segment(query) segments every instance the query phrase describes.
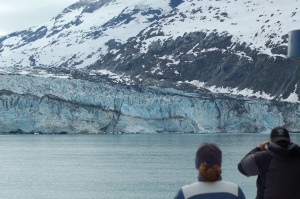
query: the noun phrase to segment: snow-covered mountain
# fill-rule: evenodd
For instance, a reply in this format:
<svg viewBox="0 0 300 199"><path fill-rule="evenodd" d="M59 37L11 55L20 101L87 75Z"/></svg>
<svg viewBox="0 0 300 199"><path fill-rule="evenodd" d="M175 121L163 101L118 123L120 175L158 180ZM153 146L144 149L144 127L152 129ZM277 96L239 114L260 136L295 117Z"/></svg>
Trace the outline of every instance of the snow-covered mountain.
<svg viewBox="0 0 300 199"><path fill-rule="evenodd" d="M31 132L101 132L105 131L148 132L261 132L275 125L286 125L296 131L300 130L298 100L300 91L298 87L300 74L300 64L287 58L288 32L295 29L300 21L297 0L291 0L287 3L281 0L162 0L158 1L148 0L92 0L81 0L65 9L48 23L19 32L0 37L0 59L2 99L2 115L8 113L12 121L24 121L15 125L3 117L1 123L6 132L20 131ZM59 105L60 109L73 116L66 116L60 111L55 113L56 106L43 104L45 99L58 100L54 103L68 103L66 107ZM89 90L94 84L114 86L117 91L122 86L122 93L113 90L97 95L102 90L97 88ZM102 117L89 115L93 107L100 107ZM71 114L75 106L84 111L78 117ZM59 80L51 78L42 83L43 76L69 77ZM131 99L129 94L133 89L136 100ZM49 122L48 117L57 117L53 122ZM107 99L111 102L123 102L107 105ZM154 93L151 98L145 90ZM81 129L77 121L85 124ZM22 102L31 106L17 105ZM175 96L178 101L170 100ZM37 109L44 110L38 114ZM69 86L61 87L62 83ZM8 102L14 104L9 107ZM55 107L55 111L48 108Z"/></svg>
<svg viewBox="0 0 300 199"><path fill-rule="evenodd" d="M1 57L2 67L9 67L13 66L26 67L34 66L57 67L67 67L84 68L92 64L98 60L110 50L109 45L115 41L120 44L126 42L128 38L134 37L142 30L149 26L152 21L171 9L168 5L169 1L147 1L120 1L104 0L94 1L82 0L65 9L48 23L39 27L33 27L23 31L10 34L1 38ZM166 8L167 11L161 10Z"/></svg>
<svg viewBox="0 0 300 199"><path fill-rule="evenodd" d="M294 77L298 73L297 63L286 59L288 31L295 29L299 21L298 4L297 0L292 0L287 3L280 0L253 1L197 0L182 1L184 0L140 1L109 0L87 1L82 0L65 9L48 23L38 27L33 27L23 31L9 34L0 38L0 58L1 68L5 69L13 67L33 69L39 67L47 68L94 69L101 73L101 68L125 77L131 76L135 84L163 84L174 86L185 83L210 88L214 85L218 88L225 88L230 93L240 90L239 94L256 95L261 92L265 93L271 98L281 98L297 101L298 98L289 99L291 93L299 94L298 79ZM282 74L284 81L278 78Z"/></svg>

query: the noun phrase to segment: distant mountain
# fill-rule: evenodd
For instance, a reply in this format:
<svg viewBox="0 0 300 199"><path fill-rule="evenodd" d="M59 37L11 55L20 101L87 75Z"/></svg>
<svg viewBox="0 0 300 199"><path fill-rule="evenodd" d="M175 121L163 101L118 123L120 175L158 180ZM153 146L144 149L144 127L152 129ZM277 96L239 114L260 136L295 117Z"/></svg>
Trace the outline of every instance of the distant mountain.
<svg viewBox="0 0 300 199"><path fill-rule="evenodd" d="M188 83L199 82L204 83L207 88L213 86L227 88L229 94L233 89L242 90L247 90L249 95L262 92L275 99L287 99L291 93L299 94L299 64L286 59L288 36L288 31L293 30L299 22L299 12L296 5L298 0L291 0L287 3L280 0L268 0L264 1L254 0L227 0L172 0L150 1L133 0L129 2L122 0L102 0L94 1L82 0L65 9L48 23L40 27L33 27L26 30L9 34L0 38L0 67L5 70L12 67L19 68L60 68L90 70L98 70L105 69L118 75L129 76L134 84L176 86Z"/></svg>
<svg viewBox="0 0 300 199"><path fill-rule="evenodd" d="M292 102L293 109L276 119L272 118L273 124L290 124L296 121L297 116L287 123L286 119L298 109L294 102L299 102L300 86L300 64L286 58L288 41L288 32L296 28L300 20L297 0L282 1L282 0L164 0L157 1L149 0L133 0L129 1L119 0L82 0L66 8L49 22L39 27L32 27L24 31L16 32L0 37L0 73L7 78L6 74L22 74L12 78L19 78L23 75L42 76L60 76L92 82L104 82L116 84L128 85L141 91L145 88L173 89L202 96L219 97L224 95L233 101L241 97L245 100L253 100L257 97L261 99ZM244 120L238 128L247 131L263 131L269 124L265 124L258 128L251 126L251 121ZM218 122L217 127L212 124L202 132L216 131L225 132L232 128L226 129L223 123ZM7 90L22 95L31 93L30 88L17 92L16 88L1 87L6 91L2 93L7 95ZM279 104L273 101L268 110L275 106L278 114L283 107L288 107L288 103ZM199 132L201 128L197 124L197 128L189 128L188 132ZM212 118L222 118L219 113ZM13 87L19 82L14 79ZM44 92L47 97L50 91ZM173 96L173 92L166 94ZM30 132L35 128L28 128ZM235 109L231 103L230 108ZM113 124L118 124L114 119ZM297 125L292 128L297 129Z"/></svg>

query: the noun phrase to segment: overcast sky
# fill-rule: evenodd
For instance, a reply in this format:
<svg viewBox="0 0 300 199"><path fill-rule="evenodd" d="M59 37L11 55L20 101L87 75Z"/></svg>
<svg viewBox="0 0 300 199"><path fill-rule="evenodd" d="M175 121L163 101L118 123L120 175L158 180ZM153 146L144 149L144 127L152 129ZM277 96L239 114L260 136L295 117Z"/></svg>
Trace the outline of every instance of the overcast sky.
<svg viewBox="0 0 300 199"><path fill-rule="evenodd" d="M58 14L65 8L80 0L0 0L0 36L13 32L23 30L33 26L38 26L43 24L49 21Z"/></svg>

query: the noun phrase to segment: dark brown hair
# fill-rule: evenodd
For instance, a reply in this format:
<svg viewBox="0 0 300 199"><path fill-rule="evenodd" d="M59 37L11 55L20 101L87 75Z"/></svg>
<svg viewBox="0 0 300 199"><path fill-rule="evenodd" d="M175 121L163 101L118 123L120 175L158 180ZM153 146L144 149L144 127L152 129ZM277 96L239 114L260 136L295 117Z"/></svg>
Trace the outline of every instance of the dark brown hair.
<svg viewBox="0 0 300 199"><path fill-rule="evenodd" d="M199 168L199 175L203 180L204 181L210 182L214 182L218 180L219 180L221 173L221 167L218 165L214 165L211 167L207 167L205 163L201 163L201 164Z"/></svg>

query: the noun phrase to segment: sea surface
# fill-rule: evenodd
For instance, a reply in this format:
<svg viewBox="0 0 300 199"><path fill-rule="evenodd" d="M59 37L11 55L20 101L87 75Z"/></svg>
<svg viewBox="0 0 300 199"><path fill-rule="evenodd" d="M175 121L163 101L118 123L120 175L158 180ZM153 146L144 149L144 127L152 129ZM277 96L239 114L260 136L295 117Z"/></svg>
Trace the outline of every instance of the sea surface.
<svg viewBox="0 0 300 199"><path fill-rule="evenodd" d="M222 172L223 180L231 181L240 185L248 199L254 199L256 190L255 185L256 177L246 177L238 172L237 165L241 158L261 141L270 139L267 134L157 134L97 135L93 134L75 135L0 135L0 198L7 199L119 199L123 198L130 199L172 199L182 185L189 184L197 180L197 171L194 167L195 152L200 144L204 142L214 142L218 144L223 152L223 159ZM292 134L293 142L299 141L300 135Z"/></svg>

